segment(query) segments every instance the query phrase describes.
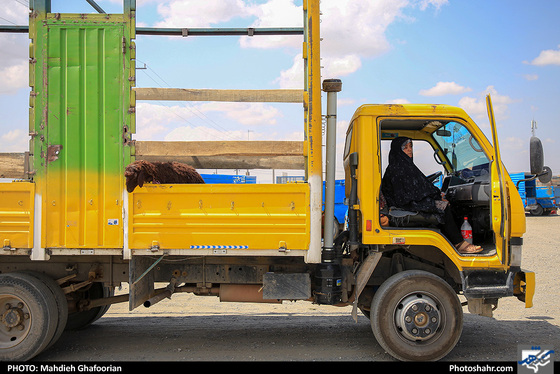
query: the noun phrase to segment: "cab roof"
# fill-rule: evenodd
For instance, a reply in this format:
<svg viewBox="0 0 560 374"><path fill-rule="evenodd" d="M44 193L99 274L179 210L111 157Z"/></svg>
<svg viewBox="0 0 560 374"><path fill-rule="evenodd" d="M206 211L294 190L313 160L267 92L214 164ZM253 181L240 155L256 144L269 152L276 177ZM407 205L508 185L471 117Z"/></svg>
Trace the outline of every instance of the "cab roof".
<svg viewBox="0 0 560 374"><path fill-rule="evenodd" d="M440 104L363 104L355 112L352 119L353 120L360 116L389 117L393 116L404 117L428 117L437 116L469 118L464 110L460 108L452 106Z"/></svg>

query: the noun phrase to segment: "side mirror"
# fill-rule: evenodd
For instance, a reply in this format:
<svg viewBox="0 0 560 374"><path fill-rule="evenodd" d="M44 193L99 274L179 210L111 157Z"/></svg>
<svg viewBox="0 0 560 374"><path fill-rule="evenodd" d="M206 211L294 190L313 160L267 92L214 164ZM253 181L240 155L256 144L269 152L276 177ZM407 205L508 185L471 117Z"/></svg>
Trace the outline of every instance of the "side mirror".
<svg viewBox="0 0 560 374"><path fill-rule="evenodd" d="M531 174L537 175L543 172L544 164L544 156L542 144L540 140L537 137L533 136L530 139L530 170Z"/></svg>
<svg viewBox="0 0 560 374"><path fill-rule="evenodd" d="M548 166L544 166L542 172L538 177L539 181L544 184L549 183L552 179L552 170Z"/></svg>

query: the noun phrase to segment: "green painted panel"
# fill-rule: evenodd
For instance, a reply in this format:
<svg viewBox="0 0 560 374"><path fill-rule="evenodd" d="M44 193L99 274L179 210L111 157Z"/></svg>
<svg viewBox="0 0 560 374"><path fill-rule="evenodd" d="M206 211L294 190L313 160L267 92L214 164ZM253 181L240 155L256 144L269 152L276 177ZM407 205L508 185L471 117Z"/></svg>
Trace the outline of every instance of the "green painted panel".
<svg viewBox="0 0 560 374"><path fill-rule="evenodd" d="M49 145L62 145L61 156L62 163L51 162L48 170L59 168L118 173L122 168L122 129L125 109L122 96L123 92L123 64L122 45L123 29L122 25L95 27L68 28L57 25L49 26L49 37L47 69L48 89L48 115L47 136Z"/></svg>

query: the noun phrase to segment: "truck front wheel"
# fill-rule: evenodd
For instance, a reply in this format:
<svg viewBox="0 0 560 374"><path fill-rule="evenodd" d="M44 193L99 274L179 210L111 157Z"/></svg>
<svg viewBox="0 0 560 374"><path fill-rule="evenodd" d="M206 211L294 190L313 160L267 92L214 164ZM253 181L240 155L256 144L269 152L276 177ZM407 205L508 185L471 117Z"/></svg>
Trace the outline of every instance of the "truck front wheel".
<svg viewBox="0 0 560 374"><path fill-rule="evenodd" d="M412 270L398 273L392 276L383 283L377 291L372 301L370 321L374 335L380 345L392 356L403 361L433 361L441 359L451 351L458 341L462 332L463 316L461 304L456 294L448 284L436 275L424 271Z"/></svg>

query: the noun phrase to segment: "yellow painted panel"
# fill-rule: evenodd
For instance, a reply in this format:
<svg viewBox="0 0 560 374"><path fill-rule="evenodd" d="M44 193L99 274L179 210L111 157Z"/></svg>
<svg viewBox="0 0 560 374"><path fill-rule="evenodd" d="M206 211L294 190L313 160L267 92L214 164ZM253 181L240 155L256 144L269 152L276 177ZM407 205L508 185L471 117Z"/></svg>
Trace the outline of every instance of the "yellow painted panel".
<svg viewBox="0 0 560 374"><path fill-rule="evenodd" d="M134 249L149 248L157 244L162 249L190 249L225 248L257 250L264 249L278 249L283 242L288 250L309 249L309 185L304 183L300 184L266 185L262 184L251 185L247 184L164 185L149 184L135 190L129 197L129 248Z"/></svg>
<svg viewBox="0 0 560 374"><path fill-rule="evenodd" d="M74 172L58 173L55 177L51 171L46 193L43 197L44 217L42 224L45 241L43 246L49 248L122 248L123 231L122 214L122 196L123 184L121 176L117 175L101 174L96 171L89 172L83 170Z"/></svg>
<svg viewBox="0 0 560 374"><path fill-rule="evenodd" d="M14 248L33 248L33 228L34 206L34 195L35 187L33 183L23 182L13 182L11 183L0 183L0 247L7 246Z"/></svg>

